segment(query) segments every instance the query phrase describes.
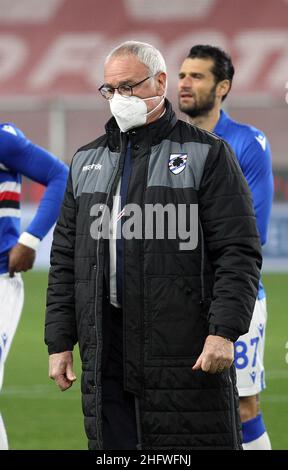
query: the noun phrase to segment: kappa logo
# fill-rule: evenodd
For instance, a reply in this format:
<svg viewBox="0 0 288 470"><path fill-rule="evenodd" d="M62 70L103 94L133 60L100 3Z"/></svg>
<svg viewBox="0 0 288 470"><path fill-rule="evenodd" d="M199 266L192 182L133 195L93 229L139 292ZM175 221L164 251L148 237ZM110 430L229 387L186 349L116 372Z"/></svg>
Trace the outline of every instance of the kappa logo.
<svg viewBox="0 0 288 470"><path fill-rule="evenodd" d="M168 165L171 172L176 175L181 173L185 169L188 157L187 154L181 153L176 153L174 154L170 154L169 161Z"/></svg>
<svg viewBox="0 0 288 470"><path fill-rule="evenodd" d="M98 163L99 164L92 164L84 166L83 165L82 172L86 171L95 170L96 170L100 171L102 167L102 165Z"/></svg>

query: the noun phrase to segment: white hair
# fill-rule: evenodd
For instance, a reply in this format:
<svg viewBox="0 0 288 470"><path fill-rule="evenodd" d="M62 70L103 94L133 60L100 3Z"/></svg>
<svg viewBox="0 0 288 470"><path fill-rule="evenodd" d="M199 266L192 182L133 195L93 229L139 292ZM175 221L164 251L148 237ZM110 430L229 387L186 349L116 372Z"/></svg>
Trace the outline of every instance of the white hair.
<svg viewBox="0 0 288 470"><path fill-rule="evenodd" d="M105 61L105 65L112 57L119 56L129 54L136 56L142 64L143 63L148 69L153 76L159 72L166 72L166 64L164 59L160 51L150 44L142 42L134 41L126 41L114 48L108 55Z"/></svg>

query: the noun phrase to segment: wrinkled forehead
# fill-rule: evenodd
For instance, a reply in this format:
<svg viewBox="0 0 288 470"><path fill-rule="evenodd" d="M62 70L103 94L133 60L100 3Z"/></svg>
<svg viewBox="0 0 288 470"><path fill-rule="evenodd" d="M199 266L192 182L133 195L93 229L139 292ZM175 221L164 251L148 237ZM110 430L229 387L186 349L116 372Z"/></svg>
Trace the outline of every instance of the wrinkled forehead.
<svg viewBox="0 0 288 470"><path fill-rule="evenodd" d="M104 69L104 82L113 85L118 85L118 83L128 81L135 82L139 81L144 78L149 72L147 67L134 55L130 54L120 55L112 56L106 63Z"/></svg>

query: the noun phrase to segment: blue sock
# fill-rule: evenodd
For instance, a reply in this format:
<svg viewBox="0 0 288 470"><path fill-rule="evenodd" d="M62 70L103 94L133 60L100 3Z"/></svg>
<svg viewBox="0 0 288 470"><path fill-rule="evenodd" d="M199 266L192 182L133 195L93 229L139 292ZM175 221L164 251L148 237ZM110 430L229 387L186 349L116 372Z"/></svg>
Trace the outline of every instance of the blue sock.
<svg viewBox="0 0 288 470"><path fill-rule="evenodd" d="M250 420L243 423L242 424L243 439L243 443L247 443L253 441L257 439L266 432L266 429L263 421L262 414L260 413L254 418Z"/></svg>

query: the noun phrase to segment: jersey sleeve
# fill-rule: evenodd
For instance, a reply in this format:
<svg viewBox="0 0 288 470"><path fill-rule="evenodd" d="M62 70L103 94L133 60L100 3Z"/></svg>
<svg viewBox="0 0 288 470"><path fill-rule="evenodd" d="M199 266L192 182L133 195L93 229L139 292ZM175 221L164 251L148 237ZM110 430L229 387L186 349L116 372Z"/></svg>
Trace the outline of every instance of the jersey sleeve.
<svg viewBox="0 0 288 470"><path fill-rule="evenodd" d="M42 239L57 220L65 190L68 173L68 169L66 165L46 150L28 140L21 131L14 126L9 124L1 125L0 132L0 163L10 170L19 173L36 182L46 186L45 192L39 205L35 216L28 227L26 231L37 238Z"/></svg>
<svg viewBox="0 0 288 470"><path fill-rule="evenodd" d="M261 244L264 245L267 239L268 226L271 210L274 191L271 152L269 143L265 135L259 132L253 132L248 144L241 155L240 165L252 193L255 213L256 215L257 225L261 240Z"/></svg>

